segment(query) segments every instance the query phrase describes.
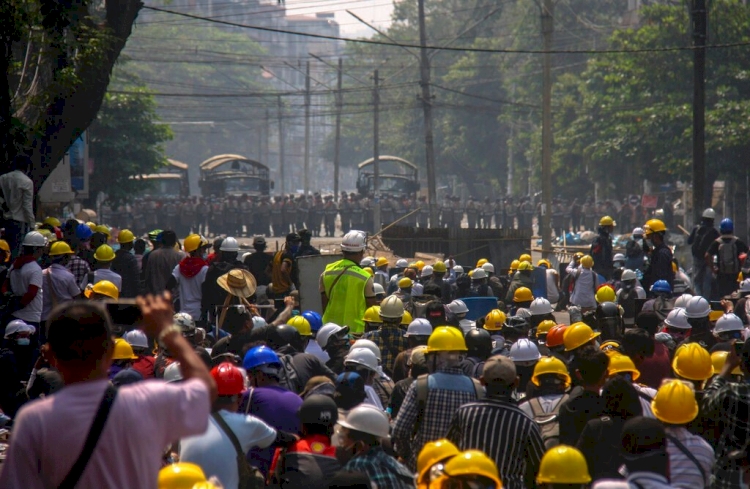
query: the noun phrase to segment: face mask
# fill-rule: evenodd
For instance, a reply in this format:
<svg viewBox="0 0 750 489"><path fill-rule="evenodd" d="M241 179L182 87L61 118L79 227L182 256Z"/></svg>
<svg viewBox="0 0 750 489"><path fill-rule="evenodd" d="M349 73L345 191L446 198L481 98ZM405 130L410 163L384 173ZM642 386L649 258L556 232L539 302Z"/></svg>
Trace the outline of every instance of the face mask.
<svg viewBox="0 0 750 489"><path fill-rule="evenodd" d="M340 463L343 466L357 454L356 443L355 443L347 447L336 447L336 458Z"/></svg>
<svg viewBox="0 0 750 489"><path fill-rule="evenodd" d="M299 245L292 245L291 247L290 245L290 250L292 253L296 253L299 249Z"/></svg>
<svg viewBox="0 0 750 489"><path fill-rule="evenodd" d="M30 345L30 338L18 338L16 341L17 345L22 346L26 346Z"/></svg>

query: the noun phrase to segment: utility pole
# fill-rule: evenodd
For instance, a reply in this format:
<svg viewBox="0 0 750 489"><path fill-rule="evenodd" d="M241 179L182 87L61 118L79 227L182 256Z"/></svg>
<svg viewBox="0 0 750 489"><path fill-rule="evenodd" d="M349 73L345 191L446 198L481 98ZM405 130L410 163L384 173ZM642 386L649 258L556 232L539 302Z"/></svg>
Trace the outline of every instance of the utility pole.
<svg viewBox="0 0 750 489"><path fill-rule="evenodd" d="M339 195L340 161L341 124L341 115L343 102L342 85L342 74L343 62L341 57L339 57L338 62L337 80L336 103L335 141L334 156L334 195Z"/></svg>
<svg viewBox="0 0 750 489"><path fill-rule="evenodd" d="M514 170L513 166L514 140L514 132L515 124L513 120L510 120L509 137L507 141L508 154L507 167L507 195L512 197L513 189ZM514 82L512 86L512 94L511 99L515 100L515 92L516 86Z"/></svg>
<svg viewBox="0 0 750 489"><path fill-rule="evenodd" d="M265 113L264 136L265 134L263 149L263 160L260 161L267 166L269 165L269 149L270 127L270 118L269 109L267 108L265 109Z"/></svg>
<svg viewBox="0 0 750 489"><path fill-rule="evenodd" d="M374 188L374 220L375 232L379 232L381 228L380 180L379 150L379 105L380 101L379 94L379 72L376 68L374 72L374 81L373 100L374 108L373 131L373 154L374 176L373 180Z"/></svg>
<svg viewBox="0 0 750 489"><path fill-rule="evenodd" d="M304 152L304 194L309 195L309 168L310 146L310 96L311 98L310 89L310 63L308 60L306 63L305 88L304 104L305 118L305 129Z"/></svg>
<svg viewBox="0 0 750 489"><path fill-rule="evenodd" d="M539 225L542 239L542 256L547 257L551 248L551 230L550 221L552 209L551 203L552 199L551 165L552 139L552 124L551 101L552 80L551 71L551 59L552 39L554 28L554 20L553 15L554 7L553 0L543 0L541 16L543 39L543 92L542 147L542 163L541 167L542 179L542 210L541 221Z"/></svg>
<svg viewBox="0 0 750 489"><path fill-rule="evenodd" d="M694 67L693 73L694 81L693 106L693 166L692 171L693 195L692 202L694 223L699 222L702 210L706 205L705 170L705 51L707 36L707 17L706 0L692 0L692 16Z"/></svg>
<svg viewBox="0 0 750 489"><path fill-rule="evenodd" d="M281 195L285 194L285 171L284 164L285 156L284 137L282 115L282 103L280 94L277 98L277 110L278 130L279 134L278 138L279 148L279 169L280 189Z"/></svg>
<svg viewBox="0 0 750 489"><path fill-rule="evenodd" d="M426 46L426 33L424 0L418 0L419 29L420 43L420 75L421 95L424 115L425 149L428 184L428 201L430 208L430 226L437 227L438 218L437 213L437 206L435 164L434 145L432 114L432 102L430 86L430 63Z"/></svg>

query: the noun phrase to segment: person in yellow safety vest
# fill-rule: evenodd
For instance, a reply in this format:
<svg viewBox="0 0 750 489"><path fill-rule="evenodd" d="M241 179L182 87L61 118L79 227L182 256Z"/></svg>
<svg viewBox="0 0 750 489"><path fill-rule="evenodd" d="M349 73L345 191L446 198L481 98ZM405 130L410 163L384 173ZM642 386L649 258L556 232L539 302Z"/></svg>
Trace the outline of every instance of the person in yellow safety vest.
<svg viewBox="0 0 750 489"><path fill-rule="evenodd" d="M347 232L342 241L341 247L343 259L328 265L320 277L319 288L321 295L323 314L323 324L331 322L336 324L349 326L352 333L359 334L365 331L363 318L367 308L377 304L377 300L373 286L373 277L358 266L362 259L366 244L366 236L364 232L354 230Z"/></svg>

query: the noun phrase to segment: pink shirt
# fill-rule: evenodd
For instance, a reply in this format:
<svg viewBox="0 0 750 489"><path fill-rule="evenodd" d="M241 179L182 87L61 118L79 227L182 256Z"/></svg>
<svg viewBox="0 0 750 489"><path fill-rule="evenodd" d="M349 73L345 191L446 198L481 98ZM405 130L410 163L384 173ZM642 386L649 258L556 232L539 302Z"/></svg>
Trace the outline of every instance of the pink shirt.
<svg viewBox="0 0 750 489"><path fill-rule="evenodd" d="M204 383L196 378L181 383L169 384L159 380L148 380L120 388L101 436L77 486L81 488L137 489L157 489L157 478L161 463L161 454L169 444L181 438L206 432L210 410L209 392ZM80 453L97 409L107 385L106 380L71 384L53 396L28 404L21 409L15 421L9 452L0 474L0 489L22 488L27 489L57 488L69 471Z"/></svg>

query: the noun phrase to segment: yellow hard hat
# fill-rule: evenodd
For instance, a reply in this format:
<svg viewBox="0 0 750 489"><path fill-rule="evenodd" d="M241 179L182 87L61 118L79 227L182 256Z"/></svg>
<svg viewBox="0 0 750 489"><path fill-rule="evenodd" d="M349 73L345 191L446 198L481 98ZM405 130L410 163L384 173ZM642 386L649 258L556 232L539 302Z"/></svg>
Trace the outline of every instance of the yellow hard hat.
<svg viewBox="0 0 750 489"><path fill-rule="evenodd" d="M474 270L469 270L467 274L470 277L472 277Z"/></svg>
<svg viewBox="0 0 750 489"><path fill-rule="evenodd" d="M415 264L416 268L420 271L424 268L425 264L424 261L420 260L418 260Z"/></svg>
<svg viewBox="0 0 750 489"><path fill-rule="evenodd" d="M184 239L183 244L184 251L189 253L194 251L201 247L204 243L204 239L200 235L196 234L190 234Z"/></svg>
<svg viewBox="0 0 750 489"><path fill-rule="evenodd" d="M464 337L460 330L454 327L446 326L440 326L435 328L431 335L429 336L427 345L428 347L426 353L430 353L442 351L467 351L467 349Z"/></svg>
<svg viewBox="0 0 750 489"><path fill-rule="evenodd" d="M95 230L96 224L96 223L89 221L90 222L86 222L86 225L93 231Z"/></svg>
<svg viewBox="0 0 750 489"><path fill-rule="evenodd" d="M97 232L105 234L108 238L112 237L111 236L111 232L109 228L107 226L103 225L96 225L92 230L93 232Z"/></svg>
<svg viewBox="0 0 750 489"><path fill-rule="evenodd" d="M407 326L414 320L410 312L405 310L403 314L402 319L400 324L403 325L407 325Z"/></svg>
<svg viewBox="0 0 750 489"><path fill-rule="evenodd" d="M511 263L510 268L511 272L514 271L518 270L519 264L520 266L520 261L518 260L513 260Z"/></svg>
<svg viewBox="0 0 750 489"><path fill-rule="evenodd" d="M716 375L720 374L723 368L729 353L728 351L715 351L711 354L711 358L714 374ZM730 372L734 375L744 375L740 367L736 367Z"/></svg>
<svg viewBox="0 0 750 489"><path fill-rule="evenodd" d="M533 266L530 262L526 261L521 261L518 267L518 271L528 271L533 270Z"/></svg>
<svg viewBox="0 0 750 489"><path fill-rule="evenodd" d="M540 386L539 376L549 374L555 374L564 377L566 389L570 384L571 380L567 367L561 360L556 357L550 356L542 357L535 365L532 377L532 383L537 386Z"/></svg>
<svg viewBox="0 0 750 489"><path fill-rule="evenodd" d="M596 302L600 304L604 302L615 302L616 296L614 289L608 285L604 285L598 289L595 295Z"/></svg>
<svg viewBox="0 0 750 489"><path fill-rule="evenodd" d="M672 364L672 368L675 374L680 377L688 380L701 381L709 378L714 374L712 359L710 353L698 343L688 343L679 347L675 352Z"/></svg>
<svg viewBox="0 0 750 489"><path fill-rule="evenodd" d="M540 267L544 265L549 269L553 268L552 267L551 263L546 259L542 259L538 261L537 266L538 267Z"/></svg>
<svg viewBox="0 0 750 489"><path fill-rule="evenodd" d="M556 325L555 321L551 320L548 319L543 321L537 326L536 335L538 337L542 335L547 334L552 327L556 326Z"/></svg>
<svg viewBox="0 0 750 489"><path fill-rule="evenodd" d="M400 289L404 289L411 288L413 285L413 280L408 277L404 277L400 279L399 278L398 284L397 284Z"/></svg>
<svg viewBox="0 0 750 489"><path fill-rule="evenodd" d="M369 267L365 267L363 270L371 276L371 277L374 276L374 271Z"/></svg>
<svg viewBox="0 0 750 489"><path fill-rule="evenodd" d="M514 292L513 298L513 302L519 303L520 302L524 302L533 301L534 298L530 289L526 287L518 287Z"/></svg>
<svg viewBox="0 0 750 489"><path fill-rule="evenodd" d="M475 268L480 268L486 263L488 263L488 259L484 258L482 258L478 260Z"/></svg>
<svg viewBox="0 0 750 489"><path fill-rule="evenodd" d="M107 262L111 261L115 258L115 254L112 248L108 245L104 244L99 246L96 250L94 257L97 261Z"/></svg>
<svg viewBox="0 0 750 489"><path fill-rule="evenodd" d="M207 481L203 482L199 482L193 485L191 489L218 489L218 487L212 483Z"/></svg>
<svg viewBox="0 0 750 489"><path fill-rule="evenodd" d="M447 272L447 268L444 262L440 261L437 261L433 266L433 272L439 273L443 273Z"/></svg>
<svg viewBox="0 0 750 489"><path fill-rule="evenodd" d="M646 236L647 236L653 233L660 232L666 232L666 227L664 222L658 219L651 219L646 222L644 227L644 231Z"/></svg>
<svg viewBox="0 0 750 489"><path fill-rule="evenodd" d="M531 263L532 259L530 255L528 254L522 254L519 258L519 262L526 262Z"/></svg>
<svg viewBox="0 0 750 489"><path fill-rule="evenodd" d="M73 254L73 252L69 245L63 241L57 241L50 246L49 256L69 255Z"/></svg>
<svg viewBox="0 0 750 489"><path fill-rule="evenodd" d="M573 447L565 445L559 445L548 450L541 459L537 480L537 484L546 484L575 485L588 484L592 479L589 473L587 463L583 454L577 449Z"/></svg>
<svg viewBox="0 0 750 489"><path fill-rule="evenodd" d="M580 264L585 268L590 269L594 266L594 262L593 258L589 255L584 255L580 260Z"/></svg>
<svg viewBox="0 0 750 489"><path fill-rule="evenodd" d="M94 286L89 285L84 292L85 297L90 298L94 294L103 295L115 300L119 300L119 289L111 282L106 280L102 280L93 285Z"/></svg>
<svg viewBox="0 0 750 489"><path fill-rule="evenodd" d="M11 252L10 254L10 249L9 245L6 240L0 239L0 250L2 250L6 252L7 253L4 261L7 262L10 260Z"/></svg>
<svg viewBox="0 0 750 489"><path fill-rule="evenodd" d="M135 240L135 236L132 231L131 231L127 229L122 229L118 234L117 240L119 244L123 244L132 242Z"/></svg>
<svg viewBox="0 0 750 489"><path fill-rule="evenodd" d="M625 355L619 354L615 354L609 357L608 376L613 376L620 373L631 373L633 382L640 377L640 373L634 364L631 358Z"/></svg>
<svg viewBox="0 0 750 489"><path fill-rule="evenodd" d="M709 321L713 323L714 323L720 318L724 315L724 311L720 310L711 310L709 314Z"/></svg>
<svg viewBox="0 0 750 489"><path fill-rule="evenodd" d="M383 257L379 257L376 262L376 267L378 267L387 266L389 263L387 258Z"/></svg>
<svg viewBox="0 0 750 489"><path fill-rule="evenodd" d="M564 341L565 351L570 351L584 345L590 341L598 337L601 333L595 333L590 326L582 322L578 322L569 326L565 331L563 339Z"/></svg>
<svg viewBox="0 0 750 489"><path fill-rule="evenodd" d="M134 353L131 345L125 340L121 338L115 339L114 350L112 358L114 360L134 360L138 358Z"/></svg>
<svg viewBox="0 0 750 489"><path fill-rule="evenodd" d="M665 423L677 425L687 424L698 416L699 409L693 389L684 381L674 379L665 382L657 391L656 395L651 403L652 411L657 419Z"/></svg>
<svg viewBox="0 0 750 489"><path fill-rule="evenodd" d="M602 351L610 357L618 355L622 355L622 346L619 341L615 340L610 340L603 342L600 346L600 350Z"/></svg>
<svg viewBox="0 0 750 489"><path fill-rule="evenodd" d="M493 309L485 316L485 320L483 328L489 331L500 331L505 323L507 318L505 313L501 310L497 309Z"/></svg>
<svg viewBox="0 0 750 489"><path fill-rule="evenodd" d="M193 489L194 485L206 481L206 477L201 467L193 463L181 462L175 464L169 465L161 469L158 474L158 489Z"/></svg>
<svg viewBox="0 0 750 489"><path fill-rule="evenodd" d="M298 315L293 317L287 321L287 325L294 327L299 333L303 337L308 337L312 336L311 326L308 320L304 316Z"/></svg>
<svg viewBox="0 0 750 489"><path fill-rule="evenodd" d="M363 321L373 323L381 323L383 322L380 316L380 306L374 305L367 308L363 317Z"/></svg>
<svg viewBox="0 0 750 489"><path fill-rule="evenodd" d="M59 227L62 225L61 224L60 220L54 217L48 217L43 220L43 224L48 225L55 227Z"/></svg>
<svg viewBox="0 0 750 489"><path fill-rule="evenodd" d="M446 438L426 443L423 447L418 456L417 465L418 482L428 482L424 480L429 473L429 469L434 465L440 462L443 462L452 457L460 453L457 447Z"/></svg>
<svg viewBox="0 0 750 489"><path fill-rule="evenodd" d="M478 475L488 478L494 481L497 489L502 488L502 484L499 478L497 467L493 460L479 450L468 450L452 457L444 466L443 473L449 477L454 477Z"/></svg>
<svg viewBox="0 0 750 489"><path fill-rule="evenodd" d="M608 216L605 216L601 218L599 222L599 226L614 226L615 222L612 217Z"/></svg>

